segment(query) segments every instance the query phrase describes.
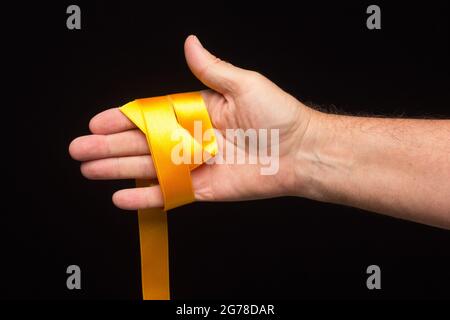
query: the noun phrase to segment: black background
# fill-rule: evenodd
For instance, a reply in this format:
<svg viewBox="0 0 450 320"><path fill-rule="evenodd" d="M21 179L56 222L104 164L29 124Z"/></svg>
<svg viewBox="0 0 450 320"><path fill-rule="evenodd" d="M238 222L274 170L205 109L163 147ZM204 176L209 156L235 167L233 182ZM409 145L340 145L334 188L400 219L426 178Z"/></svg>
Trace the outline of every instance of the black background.
<svg viewBox="0 0 450 320"><path fill-rule="evenodd" d="M33 3L3 13L13 18L7 26L8 53L13 53L3 66L14 68L19 91L14 93L13 163L7 173L15 182L14 197L7 198L2 221L2 265L1 296L7 298L141 298L138 229L136 214L115 209L111 201L112 192L120 188L133 186L133 181L87 181L79 174L79 164L69 157L67 149L72 138L88 133L88 120L107 107L118 106L135 98L202 89L202 84L188 71L183 54L183 42L187 35L196 34L205 46L218 56L239 66L259 71L301 100L355 114L379 114L409 117L449 117L449 53L448 4L441 2L382 4L382 30L369 31L366 27L366 8L370 3L350 4L326 2L283 4L278 2L247 5L215 2L186 4L123 1L122 3L92 2ZM281 198L237 203L195 203L169 212L171 292L174 299L267 298L450 298L450 232L355 209L297 198ZM66 28L66 7L70 4L79 4L82 12L82 31L71 31ZM378 264L382 271L382 291L369 291L366 287L366 266ZM76 264L82 268L82 290L69 291L66 287L66 266Z"/></svg>

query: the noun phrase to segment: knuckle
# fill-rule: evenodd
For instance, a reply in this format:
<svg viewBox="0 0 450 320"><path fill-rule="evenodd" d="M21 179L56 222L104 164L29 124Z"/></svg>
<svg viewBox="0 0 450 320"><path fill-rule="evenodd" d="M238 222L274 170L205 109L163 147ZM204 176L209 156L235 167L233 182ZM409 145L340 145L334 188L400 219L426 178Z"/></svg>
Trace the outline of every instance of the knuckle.
<svg viewBox="0 0 450 320"><path fill-rule="evenodd" d="M266 77L264 75L257 71L256 71L251 70L246 72L249 72L249 77L247 78L250 78L252 82L258 82L265 81L266 79Z"/></svg>

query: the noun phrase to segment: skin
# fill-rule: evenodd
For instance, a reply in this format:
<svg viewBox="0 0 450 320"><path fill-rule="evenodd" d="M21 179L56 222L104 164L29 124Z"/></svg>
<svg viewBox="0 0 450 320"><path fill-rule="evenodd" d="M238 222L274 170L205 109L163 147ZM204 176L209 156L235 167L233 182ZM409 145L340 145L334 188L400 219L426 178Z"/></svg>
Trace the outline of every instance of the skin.
<svg viewBox="0 0 450 320"><path fill-rule="evenodd" d="M279 172L274 175L260 175L260 165L250 164L223 164L203 165L192 172L192 180L196 199L200 201L233 201L290 195L347 205L439 227L450 229L450 120L421 120L356 117L326 114L308 107L281 89L261 74L236 67L215 57L204 48L195 36L189 36L184 45L186 60L193 74L211 90L201 91L214 126L223 137L226 128L256 128L279 129L280 136L279 155ZM78 137L70 144L69 151L73 158L82 162L80 171L88 179L116 179L157 178L145 137L116 107L96 115L89 124L92 135ZM161 189L157 186L120 190L113 195L113 203L120 208L132 210L153 207L163 207ZM224 140L227 145L234 141Z"/></svg>

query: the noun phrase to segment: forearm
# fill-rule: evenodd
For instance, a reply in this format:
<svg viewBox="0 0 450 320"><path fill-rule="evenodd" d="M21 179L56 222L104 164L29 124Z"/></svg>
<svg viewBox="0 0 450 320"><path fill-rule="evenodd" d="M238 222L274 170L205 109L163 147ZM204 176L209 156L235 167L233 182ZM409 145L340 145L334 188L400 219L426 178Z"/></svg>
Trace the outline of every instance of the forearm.
<svg viewBox="0 0 450 320"><path fill-rule="evenodd" d="M299 188L304 196L322 201L344 204L440 227L450 228L450 120L423 120L356 117L333 115L315 112L296 155L296 174L300 181L308 181L307 187Z"/></svg>

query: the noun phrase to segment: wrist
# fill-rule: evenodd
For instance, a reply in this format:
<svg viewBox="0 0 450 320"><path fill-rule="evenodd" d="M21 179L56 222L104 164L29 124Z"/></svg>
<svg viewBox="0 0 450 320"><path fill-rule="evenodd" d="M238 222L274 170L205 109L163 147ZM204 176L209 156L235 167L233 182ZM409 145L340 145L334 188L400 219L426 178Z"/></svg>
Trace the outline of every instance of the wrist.
<svg viewBox="0 0 450 320"><path fill-rule="evenodd" d="M352 156L345 147L345 141L350 139L344 137L349 129L346 125L345 116L324 113L308 107L309 116L308 125L300 137L299 142L293 154L294 173L296 181L292 195L304 197L319 201L332 202L341 202L337 190L343 181L342 174L348 174L352 164Z"/></svg>

